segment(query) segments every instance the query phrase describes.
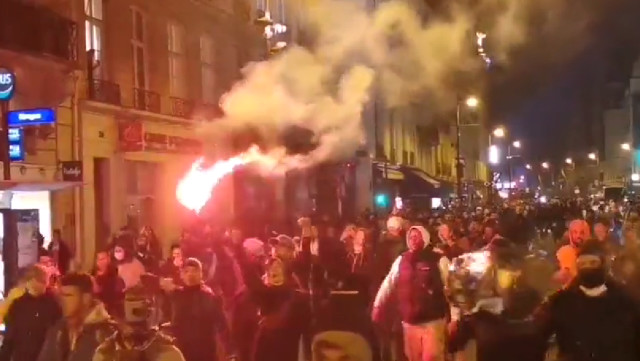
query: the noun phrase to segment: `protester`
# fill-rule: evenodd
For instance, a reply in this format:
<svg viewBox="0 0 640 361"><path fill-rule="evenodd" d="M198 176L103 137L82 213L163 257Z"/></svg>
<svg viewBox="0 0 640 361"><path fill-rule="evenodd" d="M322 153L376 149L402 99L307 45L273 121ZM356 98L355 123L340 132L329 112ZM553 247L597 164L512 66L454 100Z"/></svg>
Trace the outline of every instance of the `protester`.
<svg viewBox="0 0 640 361"><path fill-rule="evenodd" d="M95 297L93 280L90 275L82 273L69 273L60 280L59 300L62 306L63 319L57 322L49 331L45 342L41 350L38 361L83 361L92 359L95 352L99 345L115 332L115 324L110 317L102 303Z"/></svg>
<svg viewBox="0 0 640 361"><path fill-rule="evenodd" d="M47 250L51 256L52 256L60 274L64 275L70 270L71 262L73 259L73 252L69 246L62 238L60 229L55 229L52 235L52 239L47 248Z"/></svg>
<svg viewBox="0 0 640 361"><path fill-rule="evenodd" d="M403 324L405 350L407 358L411 361L432 360L430 361L445 360L445 320L449 307L445 297L444 288L448 263L441 253L436 252L430 244L429 233L422 226L414 226L409 229L407 236L407 245L409 250L397 258L379 290L373 305L373 319L377 322L381 321L382 309L389 305L393 293L397 294L398 304Z"/></svg>
<svg viewBox="0 0 640 361"><path fill-rule="evenodd" d="M5 317L6 332L0 347L0 361L37 361L42 346L45 342L47 331L60 319L61 310L52 291L48 286L48 274L41 266L36 265L29 268L24 275L25 288L26 292L12 302Z"/></svg>
<svg viewBox="0 0 640 361"><path fill-rule="evenodd" d="M122 304L124 295L125 283L118 274L118 268L114 265L108 252L106 251L99 251L96 256L95 265L92 273L95 283L95 297L104 304L109 314L116 316L121 315Z"/></svg>

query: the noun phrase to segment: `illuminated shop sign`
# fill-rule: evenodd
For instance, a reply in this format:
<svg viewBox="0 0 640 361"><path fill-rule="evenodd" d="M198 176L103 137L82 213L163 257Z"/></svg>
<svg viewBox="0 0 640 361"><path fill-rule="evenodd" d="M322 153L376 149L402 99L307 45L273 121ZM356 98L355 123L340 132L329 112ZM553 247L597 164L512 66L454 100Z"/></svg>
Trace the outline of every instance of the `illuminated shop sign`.
<svg viewBox="0 0 640 361"><path fill-rule="evenodd" d="M24 146L24 134L22 129L16 128L9 128L8 133L9 151L9 155L10 161L23 161L25 157Z"/></svg>
<svg viewBox="0 0 640 361"><path fill-rule="evenodd" d="M18 110L9 112L8 117L8 122L10 127L21 127L28 126L47 125L54 124L56 119L54 110L50 108L42 108L40 109Z"/></svg>
<svg viewBox="0 0 640 361"><path fill-rule="evenodd" d="M0 68L0 101L6 101L10 100L13 96L15 89L15 74L8 69L4 68Z"/></svg>

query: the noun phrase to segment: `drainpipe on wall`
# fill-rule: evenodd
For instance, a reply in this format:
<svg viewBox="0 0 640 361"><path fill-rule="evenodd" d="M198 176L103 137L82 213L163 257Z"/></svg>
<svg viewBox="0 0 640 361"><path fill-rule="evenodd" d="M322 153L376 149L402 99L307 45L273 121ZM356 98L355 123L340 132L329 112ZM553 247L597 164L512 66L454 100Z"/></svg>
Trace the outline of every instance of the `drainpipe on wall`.
<svg viewBox="0 0 640 361"><path fill-rule="evenodd" d="M79 109L79 102L80 82L82 78L82 72L78 70L72 73L74 85L73 92L71 99L72 131L72 159L82 161L82 152L81 113ZM78 269L83 269L83 262L86 250L83 243L83 223L81 208L83 201L83 185L73 188L74 222L75 256L75 262ZM83 163L83 180L84 178L84 168L86 168Z"/></svg>

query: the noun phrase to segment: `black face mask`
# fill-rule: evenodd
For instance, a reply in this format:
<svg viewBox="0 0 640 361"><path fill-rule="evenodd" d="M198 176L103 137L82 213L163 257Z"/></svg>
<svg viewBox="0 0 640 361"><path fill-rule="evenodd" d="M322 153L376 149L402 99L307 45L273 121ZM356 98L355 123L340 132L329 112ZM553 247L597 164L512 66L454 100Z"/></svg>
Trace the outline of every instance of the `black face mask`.
<svg viewBox="0 0 640 361"><path fill-rule="evenodd" d="M588 288L595 288L604 284L605 282L605 273L603 269L599 268L595 268L591 269L580 270L578 273L578 281L581 286Z"/></svg>

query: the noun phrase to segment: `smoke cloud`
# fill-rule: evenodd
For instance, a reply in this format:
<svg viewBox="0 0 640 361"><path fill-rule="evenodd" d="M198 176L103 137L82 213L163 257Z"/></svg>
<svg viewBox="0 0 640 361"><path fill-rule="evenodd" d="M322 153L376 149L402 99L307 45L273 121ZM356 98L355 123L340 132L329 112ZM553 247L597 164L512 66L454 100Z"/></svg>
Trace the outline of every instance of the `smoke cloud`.
<svg viewBox="0 0 640 361"><path fill-rule="evenodd" d="M271 157L278 159L280 170L309 166L323 161L350 157L365 142L362 113L374 94L380 94L386 107L395 108L415 103L429 104L430 114L451 111L461 94L472 91L478 94L486 65L478 55L475 46L476 30L488 33L488 51L494 62L509 70L515 55L542 41L558 45L554 53L538 54L542 57L553 57L574 52L585 42L596 7L594 0L485 0L453 2L436 11L424 8L419 11L408 1L390 1L381 3L372 12L352 1L340 0L323 0L308 4L299 1L289 5L298 12L306 42L303 46L291 45L270 60L249 64L243 71L243 78L221 100L224 116L205 125L201 132L208 143L220 145L234 134L250 131L259 134ZM279 136L292 126L306 128L313 133L316 147L307 154L288 155Z"/></svg>

